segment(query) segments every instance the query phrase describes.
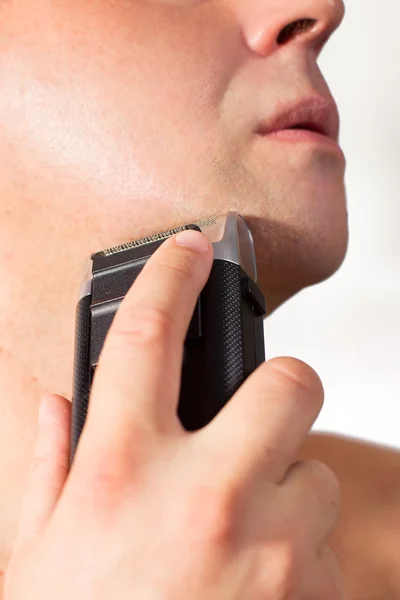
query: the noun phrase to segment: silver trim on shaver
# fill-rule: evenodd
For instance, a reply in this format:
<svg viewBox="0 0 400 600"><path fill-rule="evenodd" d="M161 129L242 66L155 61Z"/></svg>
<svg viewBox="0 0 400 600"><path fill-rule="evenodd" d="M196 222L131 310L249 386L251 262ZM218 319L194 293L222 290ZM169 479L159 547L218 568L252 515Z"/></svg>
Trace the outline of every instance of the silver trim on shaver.
<svg viewBox="0 0 400 600"><path fill-rule="evenodd" d="M194 224L199 226L203 234L209 239L213 246L214 252L214 259L219 259L231 262L240 265L250 278L255 282L257 281L257 271L253 237L249 228L244 218L237 211L231 210L225 214L200 221ZM91 257L88 261L85 273L85 279L81 286L79 300L83 297L88 295L92 292L93 268L93 261ZM170 229L170 235L166 232L152 236L143 240L139 240L131 243L131 245L144 245L151 242L160 235L165 236L165 239L171 235L177 230ZM130 245L128 244L104 251L106 255L112 252L124 251Z"/></svg>
<svg viewBox="0 0 400 600"><path fill-rule="evenodd" d="M85 277L83 282L81 285L80 290L79 301L85 296L91 295L92 291L93 271L93 262L92 258L88 258L85 270Z"/></svg>
<svg viewBox="0 0 400 600"><path fill-rule="evenodd" d="M253 237L249 228L244 218L236 211L231 210L227 213L213 219L214 222L204 226L202 226L202 222L197 223L201 229L203 234L207 237L213 245L214 251L214 259L220 259L240 265L250 278L255 282L257 281L257 271Z"/></svg>

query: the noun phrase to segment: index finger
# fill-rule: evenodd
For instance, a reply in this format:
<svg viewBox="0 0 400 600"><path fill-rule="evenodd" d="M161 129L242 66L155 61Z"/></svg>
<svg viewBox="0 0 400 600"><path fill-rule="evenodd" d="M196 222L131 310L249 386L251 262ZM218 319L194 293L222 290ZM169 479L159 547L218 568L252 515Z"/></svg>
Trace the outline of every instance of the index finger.
<svg viewBox="0 0 400 600"><path fill-rule="evenodd" d="M201 232L191 230L183 232L166 240L149 259L123 300L114 318L107 335L101 352L92 387L86 427L82 436L91 436L94 429L106 446L110 445L114 448L132 443L133 432L139 430L166 430L179 423L176 411L178 405L184 342L197 299L209 276L213 260L212 244ZM186 238L196 239L203 252L178 245Z"/></svg>

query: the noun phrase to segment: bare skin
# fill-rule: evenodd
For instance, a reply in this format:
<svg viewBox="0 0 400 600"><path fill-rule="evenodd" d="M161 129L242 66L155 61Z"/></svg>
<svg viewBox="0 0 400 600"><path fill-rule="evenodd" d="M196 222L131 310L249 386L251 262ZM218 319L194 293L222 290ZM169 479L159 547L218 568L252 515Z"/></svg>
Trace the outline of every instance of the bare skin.
<svg viewBox="0 0 400 600"><path fill-rule="evenodd" d="M318 53L344 16L341 0L268 0L209 2L175 0L170 2L91 0L9 0L0 4L0 341L1 452L0 457L0 569L6 566L15 537L19 504L36 434L38 401L45 390L71 398L75 307L85 257L97 250L233 208L244 214L254 234L261 287L271 312L300 289L329 277L340 266L347 248L347 217L344 184L345 165L340 155L327 144L291 143L256 136L256 124L274 114L281 106L312 95L330 101L330 92L317 66ZM358 498L354 480L365 478L361 467L365 452L340 441L342 451L358 457L354 473L336 462L332 465L350 496ZM349 553L336 537L338 552L346 559L349 590L356 590L360 576L353 566L358 560L357 549ZM364 531L368 537L374 512L386 509L386 499L375 495L369 511L365 511ZM322 438L314 438L304 451L331 462ZM281 38L286 27L299 20L308 20ZM346 541L353 522L350 514L342 531ZM348 502L343 510L353 511L356 503ZM382 547L390 540L382 533ZM399 457L390 452L392 463Z"/></svg>
<svg viewBox="0 0 400 600"><path fill-rule="evenodd" d="M399 511L400 507L400 454L392 449L367 443L360 440L330 435L315 434L309 436L299 456L303 459L317 458L330 467L339 479L341 486L341 508L338 520L329 541L343 569L346 585L347 597L353 600L397 600L400 596L400 579L399 575L400 555L399 545L400 527Z"/></svg>
<svg viewBox="0 0 400 600"><path fill-rule="evenodd" d="M324 464L314 461L292 462L323 402L323 387L315 372L299 360L282 358L264 362L237 391L212 422L198 432L185 431L176 415L184 339L197 297L210 274L213 254L210 242L199 232L187 231L167 240L146 264L118 310L104 344L93 383L88 414L71 469L68 474L71 403L58 395L47 398L24 494L17 538L4 579L4 600L127 600L133 598L157 600L344 600L343 581L337 560L325 542L337 516L340 495L337 479Z"/></svg>

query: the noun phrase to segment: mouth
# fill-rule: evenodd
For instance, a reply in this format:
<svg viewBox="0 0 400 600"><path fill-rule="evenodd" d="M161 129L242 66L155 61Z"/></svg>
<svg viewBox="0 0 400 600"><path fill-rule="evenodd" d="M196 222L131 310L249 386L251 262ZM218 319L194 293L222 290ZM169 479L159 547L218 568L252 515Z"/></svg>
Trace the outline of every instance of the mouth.
<svg viewBox="0 0 400 600"><path fill-rule="evenodd" d="M318 97L314 97L305 99L289 106L285 106L278 112L274 114L271 118L264 120L257 126L256 133L263 136L293 131L314 133L327 138L333 141L337 144L339 135L339 116L335 103L324 98Z"/></svg>

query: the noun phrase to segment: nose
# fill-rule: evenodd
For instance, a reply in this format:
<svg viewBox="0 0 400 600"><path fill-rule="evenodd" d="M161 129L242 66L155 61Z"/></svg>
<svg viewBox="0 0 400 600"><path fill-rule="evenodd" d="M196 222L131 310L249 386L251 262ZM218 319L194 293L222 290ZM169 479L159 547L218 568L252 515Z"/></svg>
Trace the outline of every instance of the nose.
<svg viewBox="0 0 400 600"><path fill-rule="evenodd" d="M295 43L305 44L314 49L318 53L331 35L341 22L344 15L344 5L343 0L244 0L236 5L238 10L243 34L249 48L258 55L266 56L286 44Z"/></svg>

